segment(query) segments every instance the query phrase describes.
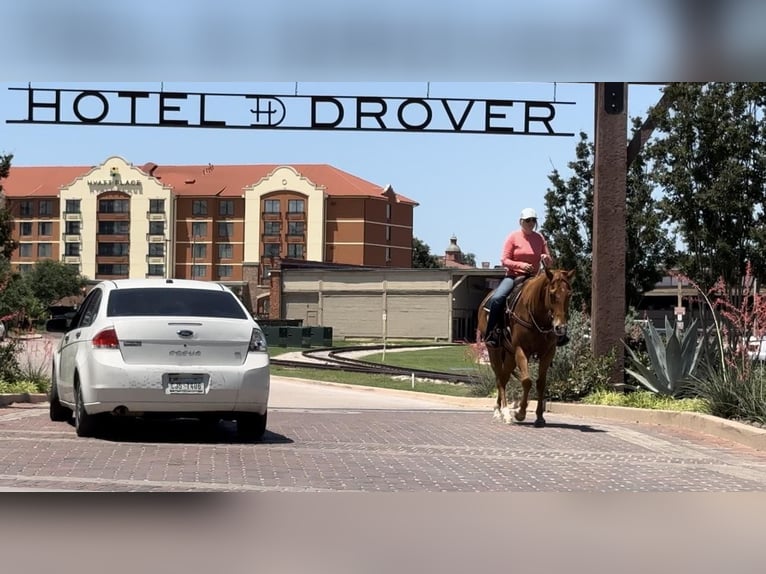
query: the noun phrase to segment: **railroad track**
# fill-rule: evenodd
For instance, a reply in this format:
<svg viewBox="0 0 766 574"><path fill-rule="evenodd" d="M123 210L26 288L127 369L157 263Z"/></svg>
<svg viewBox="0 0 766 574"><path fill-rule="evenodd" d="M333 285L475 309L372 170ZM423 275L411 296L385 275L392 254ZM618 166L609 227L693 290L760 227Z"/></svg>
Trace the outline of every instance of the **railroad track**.
<svg viewBox="0 0 766 574"><path fill-rule="evenodd" d="M343 354L358 351L370 351L383 350L383 345L365 345L356 347L337 347L319 348L303 351L301 354L308 359L304 361L273 358L269 362L273 365L294 368L303 368L374 374L384 374L392 376L414 376L420 379L430 379L454 383L465 383L472 384L477 382L476 376L471 375L392 366L342 356ZM421 349L424 345L387 345L386 350L403 349Z"/></svg>

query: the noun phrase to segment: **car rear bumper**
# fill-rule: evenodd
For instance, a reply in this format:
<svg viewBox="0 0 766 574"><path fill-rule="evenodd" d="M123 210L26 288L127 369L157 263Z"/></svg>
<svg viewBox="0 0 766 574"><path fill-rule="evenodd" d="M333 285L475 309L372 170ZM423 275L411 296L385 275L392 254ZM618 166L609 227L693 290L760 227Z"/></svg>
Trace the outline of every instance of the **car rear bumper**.
<svg viewBox="0 0 766 574"><path fill-rule="evenodd" d="M248 356L244 364L233 366L200 367L172 365L130 365L120 361L119 354L101 353L88 367L86 376L82 377L82 391L86 410L90 415L127 409L127 414L156 413L189 413L248 412L264 414L267 409L270 387L269 361L266 353L254 353ZM168 388L167 373L185 373L203 375L206 381L203 392L191 394L170 394Z"/></svg>

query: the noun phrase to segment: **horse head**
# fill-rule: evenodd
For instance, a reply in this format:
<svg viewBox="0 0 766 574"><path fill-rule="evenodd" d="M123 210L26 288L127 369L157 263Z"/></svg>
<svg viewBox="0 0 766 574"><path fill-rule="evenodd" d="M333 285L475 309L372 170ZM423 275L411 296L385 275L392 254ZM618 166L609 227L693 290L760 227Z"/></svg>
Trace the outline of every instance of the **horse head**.
<svg viewBox="0 0 766 574"><path fill-rule="evenodd" d="M551 318L553 331L556 336L562 336L567 334L567 325L569 309L569 304L572 292L571 286L571 282L575 275L575 270L553 270L545 268L545 273L547 280L547 284L545 289L546 303Z"/></svg>

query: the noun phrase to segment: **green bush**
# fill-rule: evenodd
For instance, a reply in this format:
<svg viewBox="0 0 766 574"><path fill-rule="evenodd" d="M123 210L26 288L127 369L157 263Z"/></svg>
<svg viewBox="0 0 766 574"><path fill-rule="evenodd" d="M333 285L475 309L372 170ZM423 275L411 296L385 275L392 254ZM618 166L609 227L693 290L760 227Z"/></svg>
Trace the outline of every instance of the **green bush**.
<svg viewBox="0 0 766 574"><path fill-rule="evenodd" d="M582 402L588 404L664 410L708 413L712 412L708 402L699 398L689 398L677 399L664 395L660 395L647 390L625 393L606 390L599 390L584 398Z"/></svg>
<svg viewBox="0 0 766 574"><path fill-rule="evenodd" d="M577 311L571 311L568 322L569 344L562 347L558 347L547 376L547 398L551 400L570 401L576 401L598 389L606 388L609 384L609 379L615 360L615 353L597 357L593 355L591 348L590 333L590 319L586 313Z"/></svg>
<svg viewBox="0 0 766 574"><path fill-rule="evenodd" d="M22 373L18 358L23 349L22 345L17 339L7 338L4 344L0 345L0 382L13 383L22 379Z"/></svg>
<svg viewBox="0 0 766 574"><path fill-rule="evenodd" d="M5 394L21 394L26 393L33 394L42 392L34 382L26 381L18 381L12 383L4 382L0 382L0 393Z"/></svg>

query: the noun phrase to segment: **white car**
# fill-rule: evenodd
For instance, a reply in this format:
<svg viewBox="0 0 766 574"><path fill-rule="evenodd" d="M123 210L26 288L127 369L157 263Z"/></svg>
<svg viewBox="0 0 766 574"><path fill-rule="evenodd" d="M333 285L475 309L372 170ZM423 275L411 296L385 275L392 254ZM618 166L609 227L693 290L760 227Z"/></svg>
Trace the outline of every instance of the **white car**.
<svg viewBox="0 0 766 574"><path fill-rule="evenodd" d="M77 436L96 436L104 419L110 416L146 416L195 417L212 420L236 420L238 435L247 440L258 440L265 433L270 385L269 359L265 335L234 293L225 286L203 281L168 279L126 279L102 281L90 291L74 317L49 320L47 331L64 333L53 357L50 403L50 418L55 421L68 421L73 415Z"/></svg>
<svg viewBox="0 0 766 574"><path fill-rule="evenodd" d="M761 361L766 361L766 337L759 338L757 337L751 336L748 342L748 354L751 359Z"/></svg>

